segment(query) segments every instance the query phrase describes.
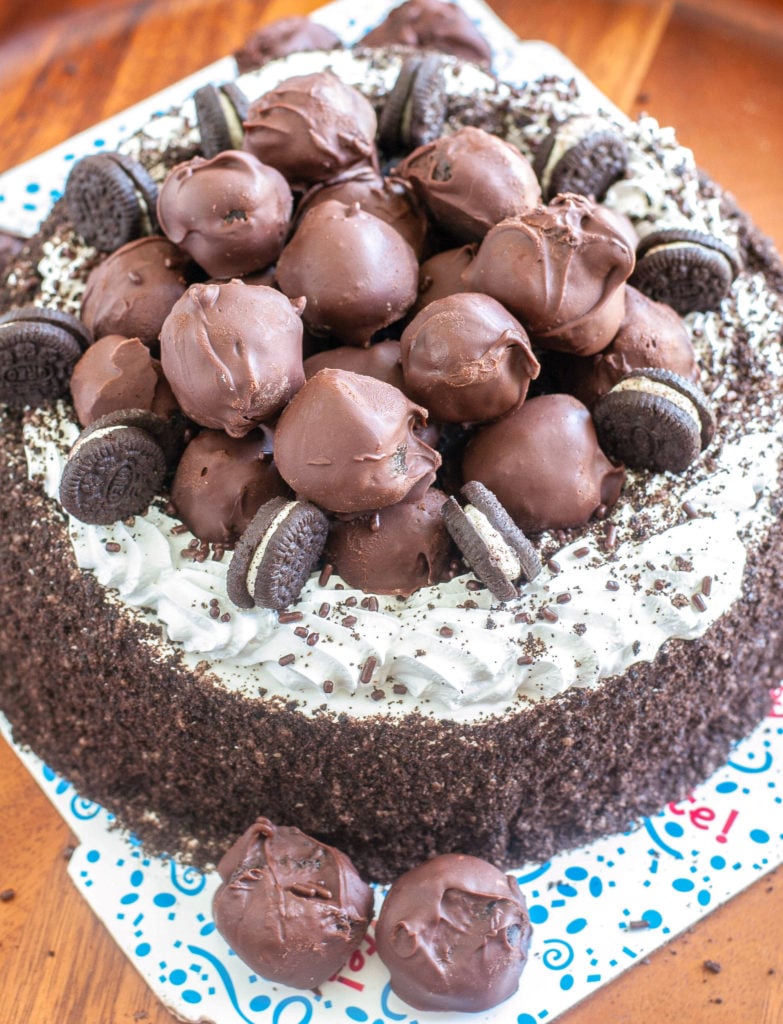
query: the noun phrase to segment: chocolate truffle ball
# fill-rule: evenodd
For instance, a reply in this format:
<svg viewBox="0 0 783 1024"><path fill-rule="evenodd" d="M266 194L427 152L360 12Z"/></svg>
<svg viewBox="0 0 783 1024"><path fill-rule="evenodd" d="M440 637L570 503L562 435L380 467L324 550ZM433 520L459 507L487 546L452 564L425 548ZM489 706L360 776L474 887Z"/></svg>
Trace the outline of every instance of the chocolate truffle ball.
<svg viewBox="0 0 783 1024"><path fill-rule="evenodd" d="M361 210L358 204L348 206L330 199L307 212L280 258L277 265L277 284L291 298L305 296L306 302L303 317L306 326L316 334L332 334L347 344L367 345L376 331L399 319L412 305L417 293L418 265L414 251L398 232L377 217Z"/></svg>
<svg viewBox="0 0 783 1024"><path fill-rule="evenodd" d="M540 202L541 192L530 162L513 145L479 128L465 126L452 135L444 136L413 151L397 169L397 173L411 183L437 225L456 239L466 242L481 240L498 221L528 212Z"/></svg>
<svg viewBox="0 0 783 1024"><path fill-rule="evenodd" d="M320 352L305 359L304 366L305 375L308 379L324 368L340 369L367 376L384 381L403 391L405 390L404 380L400 358L400 343L393 340L386 340L372 345L366 348L358 348L354 346L342 346Z"/></svg>
<svg viewBox="0 0 783 1024"><path fill-rule="evenodd" d="M305 16L292 16L279 19L253 33L239 50L234 54L239 72L243 74L260 67L272 60L297 52L316 50L327 50L341 47L340 39L331 30Z"/></svg>
<svg viewBox="0 0 783 1024"><path fill-rule="evenodd" d="M237 277L262 269L275 261L282 249L287 235L292 211L292 194L287 182L277 170L263 164L250 153L227 149L208 161L198 156L173 168L162 185L158 198L158 218L165 235L189 253L210 276L218 278Z"/></svg>
<svg viewBox="0 0 783 1024"><path fill-rule="evenodd" d="M532 398L508 416L479 430L466 447L463 463L464 480L478 480L494 493L525 534L586 524L600 505L611 507L619 496L626 475L623 467L613 465L600 448L591 416L586 407L571 395L553 394Z"/></svg>
<svg viewBox="0 0 783 1024"><path fill-rule="evenodd" d="M213 899L213 912L216 928L249 969L271 981L303 989L313 988L323 983L343 965L362 942L373 913L372 889L360 878L349 858L339 850L314 840L294 827L277 827L261 816L221 859L218 869L222 882Z"/></svg>
<svg viewBox="0 0 783 1024"><path fill-rule="evenodd" d="M497 1005L516 993L527 957L532 931L526 905L516 879L477 857L459 854L444 854L413 868L393 883L382 906L375 932L379 956L390 972L392 989L400 998L418 1010L481 1012Z"/></svg>
<svg viewBox="0 0 783 1024"><path fill-rule="evenodd" d="M277 168L294 188L300 189L331 178L350 167L361 163L377 165L375 139L377 120L372 104L356 89L345 84L329 70L287 79L252 103L246 121L244 147L265 163Z"/></svg>
<svg viewBox="0 0 783 1024"><path fill-rule="evenodd" d="M147 345L154 346L157 342L162 324L174 304L187 289L186 270L188 260L185 254L166 238L159 236L148 236L128 243L117 250L91 271L82 300L81 318L97 338L110 334L139 338Z"/></svg>
<svg viewBox="0 0 783 1024"><path fill-rule="evenodd" d="M348 172L334 181L317 186L305 195L297 210L298 219L313 207L327 200L335 200L350 206L358 202L361 209L376 216L397 230L412 247L418 258L422 257L427 239L429 226L426 215L410 184L400 178L383 176L372 168L364 168L356 172Z"/></svg>
<svg viewBox="0 0 783 1024"><path fill-rule="evenodd" d="M108 413L126 409L149 409L165 419L179 408L170 387L164 376L160 362L152 357L149 349L137 338L128 338L117 335L106 335L88 348L75 365L70 383L71 392L78 420L84 428Z"/></svg>
<svg viewBox="0 0 783 1024"><path fill-rule="evenodd" d="M260 507L273 497L290 497L290 491L273 464L267 439L260 431L254 431L242 438L231 437L222 431L204 430L188 444L180 459L172 485L171 499L180 518L196 537L203 541L226 545L235 543Z"/></svg>
<svg viewBox="0 0 783 1024"><path fill-rule="evenodd" d="M396 44L438 50L487 67L491 64L491 50L487 42L464 11L458 5L440 0L408 0L389 13L385 19L361 40L361 44L367 46L383 46Z"/></svg>
<svg viewBox="0 0 783 1024"><path fill-rule="evenodd" d="M417 500L432 482L440 463L440 456L420 439L415 432L426 420L426 411L413 403L395 387L376 379L342 370L323 369L308 381L282 413L275 431L275 459L280 474L299 496L333 512L350 513L380 509L404 500Z"/></svg>
<svg viewBox="0 0 783 1024"><path fill-rule="evenodd" d="M418 501L398 503L370 514L344 521L336 520L332 522L324 556L350 586L371 593L408 596L418 589L448 579L451 560L455 553L440 510L447 496L440 490L430 487Z"/></svg>
<svg viewBox="0 0 783 1024"><path fill-rule="evenodd" d="M419 274L419 288L417 298L411 310L412 313L417 313L432 301L457 293L471 290L465 281L463 275L472 262L479 245L471 243L461 247L440 252L421 263Z"/></svg>
<svg viewBox="0 0 783 1024"><path fill-rule="evenodd" d="M436 421L454 423L484 421L498 418L524 402L530 381L538 376L540 368L523 327L500 303L486 295L468 292L449 296L430 303L407 326L401 337L401 356L406 393L426 407Z"/></svg>
<svg viewBox="0 0 783 1024"><path fill-rule="evenodd" d="M193 284L176 304L164 323L161 333L161 358L164 372L183 411L198 424L225 432L235 437L245 436L256 425L274 417L304 382L300 308L275 289L233 281L222 283Z"/></svg>
<svg viewBox="0 0 783 1024"><path fill-rule="evenodd" d="M626 313L618 331L609 345L595 356L583 357L557 353L554 368L562 388L590 407L633 369L646 368L668 369L692 381L699 381L699 370L693 345L682 318L669 306L654 301L628 284L626 290Z"/></svg>
<svg viewBox="0 0 783 1024"><path fill-rule="evenodd" d="M585 197L569 194L558 196L550 205L498 224L487 234L464 278L473 289L491 295L518 317L541 347L584 355L594 354L607 346L619 328L625 313L625 282L634 267L634 251L613 217L605 216L601 207Z"/></svg>

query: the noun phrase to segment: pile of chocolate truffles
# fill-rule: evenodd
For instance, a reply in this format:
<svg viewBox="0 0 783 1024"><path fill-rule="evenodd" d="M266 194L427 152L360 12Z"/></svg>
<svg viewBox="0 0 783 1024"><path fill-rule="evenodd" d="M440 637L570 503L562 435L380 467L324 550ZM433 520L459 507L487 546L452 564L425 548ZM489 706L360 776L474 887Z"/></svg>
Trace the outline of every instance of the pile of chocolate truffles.
<svg viewBox="0 0 783 1024"><path fill-rule="evenodd" d="M590 409L625 375L638 366L662 366L692 381L698 372L693 350L679 315L627 285L636 259L631 224L587 196L565 192L545 203L531 163L517 148L475 126L439 135L405 153L379 151L377 111L361 93L326 71L290 78L248 104L242 147L174 165L158 191L156 217L163 234L134 239L106 257L90 275L81 314L96 340L77 363L72 379L73 400L83 427L119 409L140 408L188 422L188 441L170 484L173 508L201 543L233 547L263 504L278 497L315 504L330 520L325 556L348 584L371 592L402 595L449 578L463 569L439 511L449 495L471 480L486 485L527 535L582 525L617 501L626 474L618 459L601 448Z"/></svg>

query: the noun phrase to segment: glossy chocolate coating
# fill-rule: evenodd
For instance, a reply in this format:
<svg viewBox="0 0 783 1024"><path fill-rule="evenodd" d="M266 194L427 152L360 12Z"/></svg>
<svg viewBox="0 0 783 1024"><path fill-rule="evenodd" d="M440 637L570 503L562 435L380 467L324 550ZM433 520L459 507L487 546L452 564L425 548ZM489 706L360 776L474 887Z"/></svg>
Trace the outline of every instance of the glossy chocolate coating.
<svg viewBox="0 0 783 1024"><path fill-rule="evenodd" d="M82 300L81 317L96 339L111 334L138 338L151 347L156 344L163 321L187 287L186 268L189 261L183 251L163 236L147 236L128 243L110 255L90 273Z"/></svg>
<svg viewBox="0 0 783 1024"><path fill-rule="evenodd" d="M440 422L463 423L491 420L506 414L524 401L531 379L537 378L540 368L523 327L500 303L488 296L467 291L430 302L407 326L401 337L401 356L406 393L426 407L433 419Z"/></svg>
<svg viewBox="0 0 783 1024"><path fill-rule="evenodd" d="M340 369L382 380L403 391L405 390L404 380L400 358L400 343L393 340L386 340L364 348L353 346L341 346L323 351L308 357L304 362L305 377L308 379L324 368Z"/></svg>
<svg viewBox="0 0 783 1024"><path fill-rule="evenodd" d="M225 432L235 437L245 436L256 425L273 417L303 384L302 349L302 324L299 316L300 308L275 289L232 281L224 284L214 283L192 285L167 317L161 332L161 359L164 372L183 411L198 424Z"/></svg>
<svg viewBox="0 0 783 1024"><path fill-rule="evenodd" d="M530 399L514 412L493 424L481 428L467 445L463 461L463 479L480 481L496 495L520 528L529 534L587 523L600 505L611 507L619 496L625 477L624 468L613 465L600 448L591 416L586 407L571 395L553 394Z"/></svg>
<svg viewBox="0 0 783 1024"><path fill-rule="evenodd" d="M584 355L594 354L609 345L625 315L625 282L634 267L634 251L614 218L605 216L600 206L585 197L568 194L557 197L548 207L540 206L527 215L500 223L487 234L464 278L473 289L492 295L518 317L541 347Z"/></svg>
<svg viewBox="0 0 783 1024"><path fill-rule="evenodd" d="M372 168L364 168L357 172L350 172L335 181L316 186L304 196L296 213L299 219L310 209L326 200L335 200L350 206L358 201L361 209L376 216L397 230L412 247L418 258L423 255L428 233L428 221L423 209L408 182L396 177L384 177Z"/></svg>
<svg viewBox="0 0 783 1024"><path fill-rule="evenodd" d="M282 413L275 432L275 458L280 474L299 496L333 512L350 513L380 509L404 500L416 500L433 481L440 464L440 456L420 439L414 431L426 421L426 411L412 402L396 388L380 380L342 370L323 369L308 381Z"/></svg>
<svg viewBox="0 0 783 1024"><path fill-rule="evenodd" d="M689 380L699 381L699 370L692 342L682 319L671 307L654 301L628 284L626 290L626 313L618 331L609 345L596 355L586 357L558 354L554 367L563 390L573 394L589 408L633 369L649 367L670 370Z"/></svg>
<svg viewBox="0 0 783 1024"><path fill-rule="evenodd" d="M442 137L413 151L397 169L397 173L411 183L438 226L458 240L466 242L481 240L500 220L524 214L534 208L541 198L540 188L530 163L513 145L479 128L465 126L452 135Z"/></svg>
<svg viewBox="0 0 783 1024"><path fill-rule="evenodd" d="M279 288L291 298L303 296L307 299L303 314L304 324L316 334L331 334L347 344L367 345L376 331L401 318L414 302L417 293L418 265L414 251L398 232L377 217L361 210L357 204L348 206L333 200L328 200L308 211L278 261L276 277Z"/></svg>
<svg viewBox="0 0 783 1024"><path fill-rule="evenodd" d="M361 40L361 44L367 46L381 46L397 44L438 50L487 67L491 64L491 51L489 45L463 10L455 4L434 0L408 0L389 13L385 19Z"/></svg>
<svg viewBox="0 0 783 1024"><path fill-rule="evenodd" d="M481 1012L499 1004L517 992L520 975L525 965L532 932L526 904L515 878L478 858L460 854L444 854L413 868L393 883L382 906L375 932L379 955L390 972L393 992L418 1010Z"/></svg>
<svg viewBox="0 0 783 1024"><path fill-rule="evenodd" d="M357 164L377 165L375 142L377 119L372 105L359 91L341 81L329 70L287 79L252 103L246 120L244 147L265 163L278 169L294 188L302 189L316 182L327 180Z"/></svg>
<svg viewBox="0 0 783 1024"><path fill-rule="evenodd" d="M329 29L304 16L292 16L279 19L263 27L249 37L241 48L234 54L239 72L243 74L253 69L261 67L269 61L297 52L315 50L327 50L342 47L339 38Z"/></svg>
<svg viewBox="0 0 783 1024"><path fill-rule="evenodd" d="M254 431L242 438L234 438L222 431L204 430L189 443L180 459L172 485L171 498L178 515L196 537L203 541L226 545L235 543L260 507L275 496L290 496L290 491L273 464L267 437L259 431Z"/></svg>
<svg viewBox="0 0 783 1024"><path fill-rule="evenodd" d="M125 409L148 409L165 418L173 414L179 407L163 374L160 362L152 357L149 348L137 338L128 338L117 335L108 335L101 338L86 350L74 367L70 383L71 392L78 420L84 428L106 414Z"/></svg>
<svg viewBox="0 0 783 1024"><path fill-rule="evenodd" d="M292 211L292 194L286 181L277 170L263 164L251 154L236 150L227 150L208 160L198 156L173 168L162 185L158 198L158 218L165 235L189 253L210 276L220 278L239 276L263 269L275 261L284 246Z"/></svg>
<svg viewBox="0 0 783 1024"><path fill-rule="evenodd" d="M398 503L370 514L345 521L335 519L331 526L325 552L326 559L349 585L369 593L410 596L417 589L448 579L451 560L455 553L440 510L447 495L431 486L418 501Z"/></svg>
<svg viewBox="0 0 783 1024"><path fill-rule="evenodd" d="M213 915L217 929L247 966L266 979L305 990L322 984L346 962L360 944L373 914L373 891L358 875L347 855L315 840L293 827L278 827L262 816L248 829L223 857L217 866L222 882L213 899Z"/></svg>
<svg viewBox="0 0 783 1024"><path fill-rule="evenodd" d="M463 279L463 275L471 263L478 248L477 243L471 243L461 247L440 252L420 264L418 295L411 312L417 313L432 301L457 293L471 290Z"/></svg>

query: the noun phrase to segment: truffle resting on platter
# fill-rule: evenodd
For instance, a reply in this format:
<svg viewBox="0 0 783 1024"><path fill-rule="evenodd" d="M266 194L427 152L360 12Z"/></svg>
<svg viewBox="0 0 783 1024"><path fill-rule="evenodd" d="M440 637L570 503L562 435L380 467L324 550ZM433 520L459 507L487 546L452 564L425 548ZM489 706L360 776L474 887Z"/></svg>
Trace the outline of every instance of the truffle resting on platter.
<svg viewBox="0 0 783 1024"><path fill-rule="evenodd" d="M483 856L502 868L547 856L632 824L682 796L724 761L732 744L762 720L778 680L783 540L780 521L782 269L771 246L715 183L701 177L690 153L648 117L632 124L607 104L600 112L574 81L549 76L518 90L496 82L486 71L444 56L445 135L478 128L511 144L530 162L578 114L598 118L626 141L628 166L606 191L598 219L612 238L611 268L622 266L623 280L631 272L635 239L658 231L716 240L737 257L726 295L682 319L695 356L683 356L689 383L699 383L715 421L715 436L682 473L627 468L624 475L612 453L600 454L611 488L598 486L576 525L525 526L542 570L503 603L438 541L438 558L405 571L425 583L409 594L407 582L367 593L343 581L338 566L318 564L287 609L238 608L228 599L232 529L222 524L248 521L248 494L265 493L249 460L241 473L221 474L238 489L236 508L224 498L207 520L221 519L214 541L189 532L201 519L184 502L197 492L198 478L181 476L172 503L173 468L147 509L110 525L89 525L64 513L58 485L69 452L81 431L66 387L58 401L16 402L18 378L34 372L25 338L44 336L55 361L75 364L91 338L63 337L64 324L16 312L30 306L78 316L89 272L108 258L80 238L58 202L38 235L12 257L0 285L0 702L18 742L30 746L86 796L104 804L149 847L211 865L261 815L345 851L366 878L387 881L436 853ZM342 239L369 220L383 252L402 253L407 275L394 321L339 337L314 292L303 305L296 265L282 254L282 282L264 274L264 285L206 280L222 263L200 268L182 260L190 296L175 315L202 317L192 332L207 367L219 356L252 387L277 374L269 403L237 402L227 388L225 421L233 438L219 449L221 459L246 436L267 474L277 420L291 428L296 393L353 371L329 366L328 348L398 340L419 308L409 281L416 256L407 242L387 242L387 224L333 199ZM612 274L611 315L580 356L585 315L577 302L573 321L527 316L522 305L508 310L517 348L527 335L522 405L516 391L495 423L426 422L428 385L390 404L406 418L397 444L432 453L419 481L459 495L463 449L473 453L467 465L507 464L509 452L493 452L530 404L557 393L594 393L595 346L630 330L622 283ZM286 80L330 69L347 86L359 88L378 116L396 82L407 53L400 48L291 54L237 80L251 104ZM289 330L285 367L258 366L208 336L226 301L248 288L275 288ZM191 103L147 124L119 146L160 188L172 167L201 156ZM503 305L506 283L492 278L492 259L480 257L484 239L450 237L441 224L430 226L427 259L470 242L448 292L489 295ZM336 525L325 550L339 553L346 531L374 530L373 510L326 491L326 514ZM185 356L172 383L175 399L189 419L181 444L222 426L190 405L189 362ZM356 166L338 173L373 174L402 164L411 154L370 151L365 115ZM535 230L571 230L587 200L572 198L536 214ZM149 347L165 372L177 355L169 324ZM579 428L590 452L598 451L589 417L578 399L558 399L552 408L579 406ZM629 401L679 401L665 380L650 395L637 380ZM420 487L382 490L386 504L424 501ZM407 529L411 518L381 512L382 529ZM251 214L229 210L227 216L235 239ZM318 370L305 384L302 357L319 352ZM624 336L622 359L653 345ZM299 164L289 183L296 203L306 187ZM371 383L365 374L362 394L383 395L394 383ZM485 255L505 237L490 227ZM525 212L510 216L517 245ZM351 579L384 575L352 565ZM593 214L580 221L584 239L595 229ZM605 299L587 295L588 312Z"/></svg>

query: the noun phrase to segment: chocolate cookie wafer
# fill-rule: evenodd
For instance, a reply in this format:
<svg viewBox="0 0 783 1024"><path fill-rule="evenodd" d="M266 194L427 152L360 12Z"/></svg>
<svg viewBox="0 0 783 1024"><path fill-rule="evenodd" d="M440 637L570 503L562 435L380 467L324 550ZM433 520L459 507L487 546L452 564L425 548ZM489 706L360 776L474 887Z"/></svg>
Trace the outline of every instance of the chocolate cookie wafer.
<svg viewBox="0 0 783 1024"><path fill-rule="evenodd" d="M66 183L64 199L69 215L77 231L87 243L104 252L111 252L128 242L143 235L153 234L157 229L156 212L157 186L143 166L128 156L115 152L105 152L84 157L73 166Z"/></svg>
<svg viewBox="0 0 783 1024"><path fill-rule="evenodd" d="M386 153L393 154L410 151L439 137L442 131L447 109L447 95L443 59L436 53L410 56L403 62L396 82L389 94L379 118L379 142Z"/></svg>
<svg viewBox="0 0 783 1024"><path fill-rule="evenodd" d="M536 153L533 166L541 185L544 200L548 202L560 193L574 193L590 197L598 201L602 199L610 185L624 174L628 160L628 147L623 137L604 119L586 115L571 118L556 128L543 140Z"/></svg>
<svg viewBox="0 0 783 1024"><path fill-rule="evenodd" d="M637 262L630 283L655 301L667 303L682 315L695 311L704 311L717 309L721 301L728 293L732 283L741 268L739 256L728 244L715 237L696 230L673 228L654 232L645 236L637 247Z"/></svg>
<svg viewBox="0 0 783 1024"><path fill-rule="evenodd" d="M696 384L668 370L646 368L632 371L599 400L592 412L601 448L632 468L679 473L685 470L710 443L715 429L715 421L706 397Z"/></svg>
<svg viewBox="0 0 783 1024"><path fill-rule="evenodd" d="M82 433L72 448L63 471L60 487L60 501L65 510L83 522L98 525L107 525L145 511L151 501L160 491L166 471L165 454L153 435L138 427L122 424L103 426L98 421Z"/></svg>
<svg viewBox="0 0 783 1024"><path fill-rule="evenodd" d="M451 536L460 549L465 560L475 574L500 601L513 600L517 595L516 582L523 578L528 582L540 573L541 565L537 552L525 535L516 525L495 495L479 481L470 481L459 491L466 502L464 509L453 496L442 505L441 513Z"/></svg>
<svg viewBox="0 0 783 1024"><path fill-rule="evenodd" d="M83 352L92 342L92 334L82 322L66 312L34 306L9 311L0 317L0 402L16 408L43 403L67 395L71 375L74 367Z"/></svg>
<svg viewBox="0 0 783 1024"><path fill-rule="evenodd" d="M203 156L209 159L226 150L241 149L244 136L243 120L247 117L249 101L240 88L233 81L218 86L207 84L196 91L193 96L201 142L201 151Z"/></svg>
<svg viewBox="0 0 783 1024"><path fill-rule="evenodd" d="M251 608L255 605L281 610L295 601L322 553L328 533L328 519L322 511L309 502L288 500L278 496L261 507L238 541L227 573L227 593L232 602L242 608Z"/></svg>

